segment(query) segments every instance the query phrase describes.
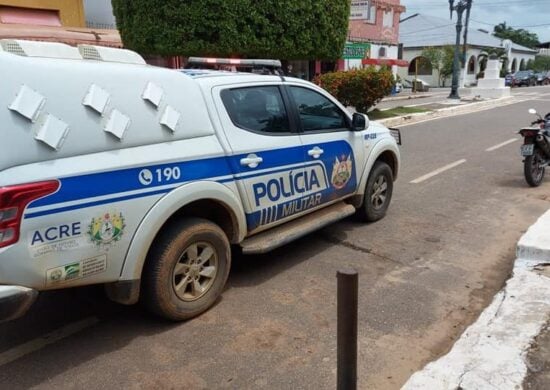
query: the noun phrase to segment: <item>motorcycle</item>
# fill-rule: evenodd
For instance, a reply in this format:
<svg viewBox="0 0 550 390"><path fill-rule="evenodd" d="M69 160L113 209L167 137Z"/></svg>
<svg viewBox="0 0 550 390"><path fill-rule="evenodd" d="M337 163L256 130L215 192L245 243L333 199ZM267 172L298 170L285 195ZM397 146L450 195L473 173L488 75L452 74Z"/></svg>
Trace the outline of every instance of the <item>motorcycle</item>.
<svg viewBox="0 0 550 390"><path fill-rule="evenodd" d="M545 169L550 163L550 112L544 118L533 109L529 109L529 113L538 116L538 119L531 123L531 127L523 128L518 132L524 139L524 143L521 147L521 154L524 158L524 173L526 181L530 186L535 187L540 186L545 174Z"/></svg>

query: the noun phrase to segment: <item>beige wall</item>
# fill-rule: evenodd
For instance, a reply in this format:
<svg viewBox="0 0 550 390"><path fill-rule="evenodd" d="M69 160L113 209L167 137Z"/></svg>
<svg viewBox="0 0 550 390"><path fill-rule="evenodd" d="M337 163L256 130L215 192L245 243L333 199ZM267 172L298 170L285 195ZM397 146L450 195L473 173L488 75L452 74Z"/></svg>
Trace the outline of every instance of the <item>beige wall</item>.
<svg viewBox="0 0 550 390"><path fill-rule="evenodd" d="M59 11L61 22L63 26L72 27L86 27L84 9L82 0L0 0L0 5L27 8L54 10Z"/></svg>

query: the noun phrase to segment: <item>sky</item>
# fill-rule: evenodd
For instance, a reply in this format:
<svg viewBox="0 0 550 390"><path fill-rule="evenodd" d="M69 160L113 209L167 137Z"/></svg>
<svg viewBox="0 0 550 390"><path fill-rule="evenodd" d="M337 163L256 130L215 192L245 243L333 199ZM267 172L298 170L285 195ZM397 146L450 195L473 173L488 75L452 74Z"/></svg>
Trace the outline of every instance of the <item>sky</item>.
<svg viewBox="0 0 550 390"><path fill-rule="evenodd" d="M488 30L492 32L494 26L502 22L506 22L508 26L516 28L521 28L537 34L541 42L550 42L550 0L473 0L470 28L479 28ZM449 19L449 0L401 0L401 4L407 7L407 12L401 16L402 19L417 13L421 13L444 18ZM456 14L453 14L453 19L456 23Z"/></svg>

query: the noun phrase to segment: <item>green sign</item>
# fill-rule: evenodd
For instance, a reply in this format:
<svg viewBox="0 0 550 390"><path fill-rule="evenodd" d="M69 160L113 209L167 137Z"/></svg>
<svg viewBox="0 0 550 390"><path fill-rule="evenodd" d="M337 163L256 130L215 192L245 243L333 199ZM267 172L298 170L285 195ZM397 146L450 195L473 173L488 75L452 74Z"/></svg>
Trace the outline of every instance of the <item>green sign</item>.
<svg viewBox="0 0 550 390"><path fill-rule="evenodd" d="M370 57L370 43L346 43L343 55L343 59L362 59Z"/></svg>

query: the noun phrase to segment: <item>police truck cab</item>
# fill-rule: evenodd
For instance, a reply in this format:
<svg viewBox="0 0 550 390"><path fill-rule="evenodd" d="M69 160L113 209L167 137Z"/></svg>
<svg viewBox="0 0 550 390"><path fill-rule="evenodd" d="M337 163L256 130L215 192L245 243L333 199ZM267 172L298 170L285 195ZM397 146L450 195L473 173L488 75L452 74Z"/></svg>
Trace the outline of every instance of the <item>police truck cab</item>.
<svg viewBox="0 0 550 390"><path fill-rule="evenodd" d="M400 166L399 131L390 130L358 113L352 114L326 91L307 81L279 76L197 70L172 70L148 66L140 56L132 51L84 45L73 47L58 43L0 40L0 73L5 75L0 96L0 120L3 126L0 147L0 320L14 319L24 314L42 291L102 283L109 298L127 306L141 301L152 312L172 320L188 319L208 309L221 294L230 271L232 247L240 247L245 254L262 254L354 213L366 223L381 219L386 214Z"/></svg>

